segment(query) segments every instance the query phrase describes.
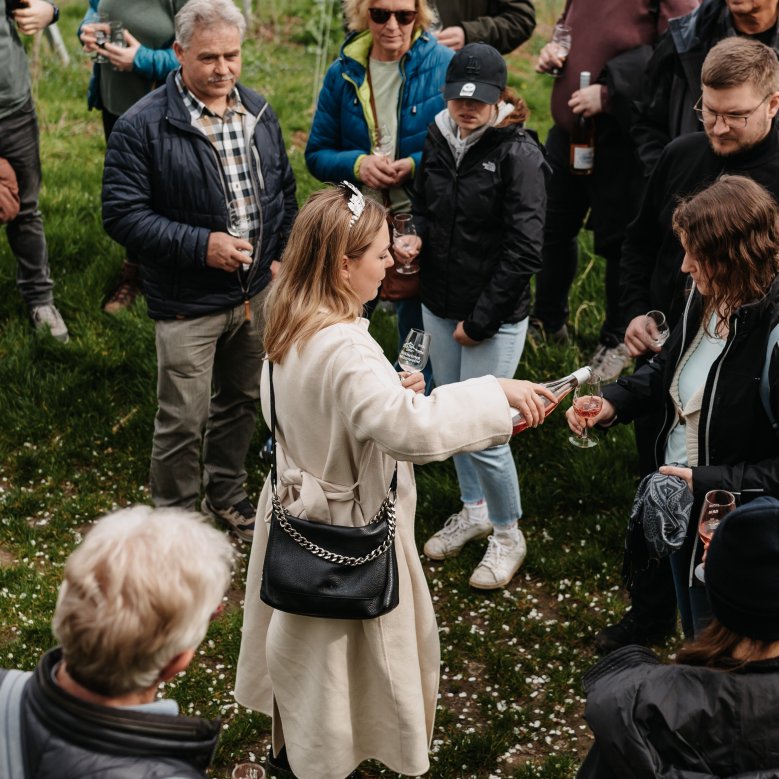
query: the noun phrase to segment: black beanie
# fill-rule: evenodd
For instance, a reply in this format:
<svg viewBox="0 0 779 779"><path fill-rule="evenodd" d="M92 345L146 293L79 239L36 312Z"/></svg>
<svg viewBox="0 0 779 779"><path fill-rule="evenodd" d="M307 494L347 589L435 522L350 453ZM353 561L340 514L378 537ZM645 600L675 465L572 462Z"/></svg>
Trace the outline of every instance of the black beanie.
<svg viewBox="0 0 779 779"><path fill-rule="evenodd" d="M762 496L738 508L725 517L714 534L708 550L705 565L705 581L712 610L719 622L733 632L746 637L766 641L779 641L779 500Z"/></svg>

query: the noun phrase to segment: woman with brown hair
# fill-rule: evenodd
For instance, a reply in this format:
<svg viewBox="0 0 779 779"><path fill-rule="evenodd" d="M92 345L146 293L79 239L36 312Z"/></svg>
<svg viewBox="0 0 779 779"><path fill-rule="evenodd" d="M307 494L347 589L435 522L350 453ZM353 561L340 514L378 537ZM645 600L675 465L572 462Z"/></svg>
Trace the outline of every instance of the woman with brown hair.
<svg viewBox="0 0 779 779"><path fill-rule="evenodd" d="M535 426L543 420L545 388L531 383L488 376L434 390L429 397L420 394L424 384L420 374L397 374L360 317L365 303L374 297L391 262L385 209L349 184L314 193L297 217L268 301L264 344L272 366L276 413L277 495L288 512L309 520L354 527L367 525L385 499L397 463L395 552L398 566L399 606L375 619L355 620L309 617L273 610L259 599L271 506L270 478L261 496L247 579L245 614L235 693L239 703L273 717L273 743L269 761L273 775L303 779L344 779L365 759L377 759L396 772L415 777L426 772L436 704L439 672L439 646L434 611L414 539L413 527L416 497L412 464L445 459L460 451L480 449L509 441L512 427L510 405L519 409ZM262 406L267 420L270 408L268 364L262 374Z"/></svg>
<svg viewBox="0 0 779 779"><path fill-rule="evenodd" d="M706 586L714 617L697 639L680 650L674 665L663 665L649 649L631 645L611 653L586 674L583 682L587 696L585 715L596 739L576 779L701 779L705 777L727 777L745 779L772 779L779 774L779 715L776 704L779 690L779 500L762 496L726 516L712 537L705 564Z"/></svg>
<svg viewBox="0 0 779 779"><path fill-rule="evenodd" d="M761 398L761 379L767 359L768 338L779 319L779 230L776 203L768 192L749 178L726 175L701 192L679 204L672 223L685 251L681 269L690 276L693 286L683 316L660 353L634 373L603 389L603 410L590 424L626 423L647 414L665 411L665 423L655 445L655 459L661 473L681 478L694 497L684 546L670 556L684 634L690 638L707 623L710 613L704 588L693 572L703 553L697 535L697 519L705 494L714 488L734 492L742 503L761 495L779 495L779 440ZM770 391L764 388L764 395L769 397L774 418L779 418L779 365L774 344L770 351ZM579 433L583 422L570 410L566 415L572 431Z"/></svg>

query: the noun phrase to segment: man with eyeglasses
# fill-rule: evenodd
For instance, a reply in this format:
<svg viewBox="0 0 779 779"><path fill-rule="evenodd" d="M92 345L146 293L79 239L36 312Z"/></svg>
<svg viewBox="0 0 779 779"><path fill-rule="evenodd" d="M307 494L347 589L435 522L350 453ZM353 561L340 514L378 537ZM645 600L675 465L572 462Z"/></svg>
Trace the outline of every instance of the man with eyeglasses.
<svg viewBox="0 0 779 779"><path fill-rule="evenodd" d="M666 145L675 138L699 129L693 107L700 98L700 74L704 58L713 45L726 38L736 36L753 38L779 51L779 0L704 0L700 6L687 15L671 20L668 31L659 41L649 62L642 87L642 99L637 103L638 116L631 131L645 172L648 176Z"/></svg>
<svg viewBox="0 0 779 779"><path fill-rule="evenodd" d="M671 328L680 320L690 284L687 275L680 270L685 251L671 229L671 216L680 199L696 193L726 173L752 177L779 201L779 135L774 121L779 108L779 61L773 49L759 42L741 37L730 37L713 47L704 61L701 74L702 96L696 107L702 132L687 134L671 142L662 153L648 181L638 215L628 228L621 256L621 300L628 323L624 342L633 358L649 359L660 350L646 331L646 311L663 310ZM632 607L619 623L604 628L596 638L596 646L603 652L631 643L653 643L672 633L675 623L675 599L667 561L662 561L637 575L631 593ZM663 455L664 442L656 435L663 421L645 417L635 429L641 470L644 474L658 468L656 449Z"/></svg>

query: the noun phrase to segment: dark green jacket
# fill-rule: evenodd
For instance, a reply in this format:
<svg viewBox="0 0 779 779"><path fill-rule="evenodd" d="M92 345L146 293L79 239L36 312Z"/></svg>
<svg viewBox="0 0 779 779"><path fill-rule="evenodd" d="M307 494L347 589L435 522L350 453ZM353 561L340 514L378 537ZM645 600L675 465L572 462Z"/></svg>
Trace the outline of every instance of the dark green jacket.
<svg viewBox="0 0 779 779"><path fill-rule="evenodd" d="M535 10L531 0L439 0L435 2L443 27L456 26L462 27L465 33L465 43L482 42L489 44L503 54L511 52L531 37L536 25Z"/></svg>

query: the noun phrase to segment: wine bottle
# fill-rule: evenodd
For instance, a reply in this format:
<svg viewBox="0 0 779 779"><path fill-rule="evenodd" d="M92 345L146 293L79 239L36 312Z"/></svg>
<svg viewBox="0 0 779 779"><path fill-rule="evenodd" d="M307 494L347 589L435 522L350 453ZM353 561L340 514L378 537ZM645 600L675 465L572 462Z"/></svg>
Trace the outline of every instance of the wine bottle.
<svg viewBox="0 0 779 779"><path fill-rule="evenodd" d="M581 383L590 380L592 373L591 366L585 366L562 378L541 384L546 388L550 389L557 399L553 402L544 397L542 399L546 407L545 416L549 415L558 406L561 401ZM527 430L528 424L521 412L512 407L512 435Z"/></svg>
<svg viewBox="0 0 779 779"><path fill-rule="evenodd" d="M578 114L570 135L570 172L575 175L592 175L594 164L595 124L593 118ZM580 74L580 89L584 89L590 86L590 73L583 70Z"/></svg>

